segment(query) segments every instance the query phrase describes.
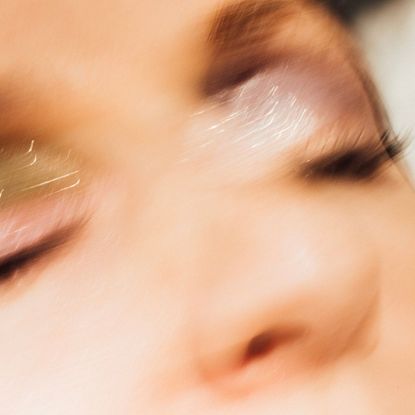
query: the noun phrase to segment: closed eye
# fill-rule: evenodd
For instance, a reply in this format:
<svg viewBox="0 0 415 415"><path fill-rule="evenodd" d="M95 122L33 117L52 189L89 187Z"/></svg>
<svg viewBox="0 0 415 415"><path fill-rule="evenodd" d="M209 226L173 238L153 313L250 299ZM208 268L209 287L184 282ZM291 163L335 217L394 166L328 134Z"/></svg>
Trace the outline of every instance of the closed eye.
<svg viewBox="0 0 415 415"><path fill-rule="evenodd" d="M37 243L24 247L19 250L0 259L0 284L6 282L14 277L19 272L27 269L34 265L41 260L51 254L59 248L66 244L73 236L75 232L79 229L79 225L73 225L73 226L65 228L45 237Z"/></svg>
<svg viewBox="0 0 415 415"><path fill-rule="evenodd" d="M404 143L398 138L391 139L391 134L388 132L382 135L378 147L366 146L359 148L353 148L326 156L316 161L306 163L301 173L307 178L316 180L333 179L355 181L367 180L375 177L376 175L387 162L397 159L404 151Z"/></svg>

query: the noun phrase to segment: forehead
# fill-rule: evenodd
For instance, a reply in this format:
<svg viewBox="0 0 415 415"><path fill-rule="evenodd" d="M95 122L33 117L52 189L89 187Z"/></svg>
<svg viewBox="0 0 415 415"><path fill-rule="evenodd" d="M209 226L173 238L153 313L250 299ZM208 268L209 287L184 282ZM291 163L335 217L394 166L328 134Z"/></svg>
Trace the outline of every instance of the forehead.
<svg viewBox="0 0 415 415"><path fill-rule="evenodd" d="M316 30L317 26L327 25L327 21L322 18L322 14L314 13L312 19L308 18L311 8L308 2L300 0L188 0L184 2L177 0L140 1L124 0L96 0L60 1L48 0L37 2L26 0L18 0L11 2L0 2L1 27L0 40L3 52L3 60L24 61L22 54L35 64L46 64L50 71L54 66L71 61L88 61L92 63L99 59L111 61L113 67L123 63L134 64L142 73L146 66L145 62L160 59L160 63L172 56L198 51L210 32L215 31L219 42L226 41L232 47L239 42L249 40L249 36L239 37L246 32L253 33L253 28L257 28L255 35L269 27L285 27L289 24L295 26L304 21L313 21L313 27L301 27L301 31L314 30L313 36L308 38L308 42L320 43L323 30ZM170 69L174 69L180 60L170 61ZM119 57L120 61L114 62L115 56ZM154 64L150 67L154 74Z"/></svg>

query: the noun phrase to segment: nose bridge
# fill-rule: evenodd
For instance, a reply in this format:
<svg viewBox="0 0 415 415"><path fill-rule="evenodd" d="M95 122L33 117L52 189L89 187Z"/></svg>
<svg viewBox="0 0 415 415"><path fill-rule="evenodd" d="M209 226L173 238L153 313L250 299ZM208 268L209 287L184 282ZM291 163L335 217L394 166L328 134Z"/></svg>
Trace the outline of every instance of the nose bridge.
<svg viewBox="0 0 415 415"><path fill-rule="evenodd" d="M293 303L307 302L321 275L321 265L311 237L303 230L298 229L298 223L292 215L281 215L276 209L272 212L259 209L246 209L228 205L221 208L229 210L220 217L210 217L206 224L208 231L200 237L204 240L203 265L198 283L203 289L194 290L200 293L199 304L203 304L202 308L201 325L212 328L212 337L223 338L219 333L235 339L242 336L239 341L245 341L244 336L249 337L249 332L258 334L271 330L276 326L288 326L296 317L301 319L302 307L293 307Z"/></svg>
<svg viewBox="0 0 415 415"><path fill-rule="evenodd" d="M209 290L223 291L224 295L238 286L238 298L246 296L245 307L251 302L254 292L264 300L270 294L274 300L277 292L286 296L295 289L296 293L311 283L312 275L322 274L318 268L322 266L320 259L324 238L318 236L315 228L319 227L313 219L307 220L307 209L303 209L296 201L281 195L277 203L249 201L236 197L219 196L199 209L198 216L195 220L199 223L198 236L203 249L199 252L200 256L199 262L202 266L199 283Z"/></svg>

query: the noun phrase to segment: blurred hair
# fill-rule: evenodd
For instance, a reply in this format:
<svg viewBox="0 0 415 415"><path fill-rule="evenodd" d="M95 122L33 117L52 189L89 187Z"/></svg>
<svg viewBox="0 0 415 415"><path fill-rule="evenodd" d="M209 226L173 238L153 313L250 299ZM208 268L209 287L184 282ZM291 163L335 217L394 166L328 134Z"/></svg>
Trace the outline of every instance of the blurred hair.
<svg viewBox="0 0 415 415"><path fill-rule="evenodd" d="M351 22L358 14L366 10L394 0L319 0L324 4L334 11L341 19L347 22Z"/></svg>

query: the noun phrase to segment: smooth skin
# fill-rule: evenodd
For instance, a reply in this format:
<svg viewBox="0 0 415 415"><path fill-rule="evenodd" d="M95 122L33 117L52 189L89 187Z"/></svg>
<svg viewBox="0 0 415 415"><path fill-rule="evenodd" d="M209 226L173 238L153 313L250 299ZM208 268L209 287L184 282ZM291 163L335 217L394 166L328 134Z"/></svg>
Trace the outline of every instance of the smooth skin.
<svg viewBox="0 0 415 415"><path fill-rule="evenodd" d="M413 415L415 407L415 255L415 195L402 166L389 161L374 178L366 181L331 178L311 180L292 173L305 161L314 158L339 136L343 148L364 128L368 136L377 136L376 106L358 81L357 69L346 64L352 46L341 28L323 9L302 1L285 2L293 11L288 20L274 22L284 28L285 43L275 41L275 48L288 44L299 56L294 72L275 72L275 78L313 112L309 146L302 138L243 159L244 150L233 144L234 124L218 139L230 144L213 151L203 150L197 134L222 120L222 110L195 117L209 101L198 88L209 64L208 34L213 15L231 1L203 0L4 1L0 2L0 122L1 137L18 141L35 138L40 145L69 149L82 160L83 189L67 196L20 203L9 215L22 215L24 223L48 221L49 225L82 221L82 229L61 249L22 270L0 286L0 413L7 415L137 415L258 415L369 415ZM304 58L306 50L320 62L317 70ZM2 224L10 218L2 211Z"/></svg>

